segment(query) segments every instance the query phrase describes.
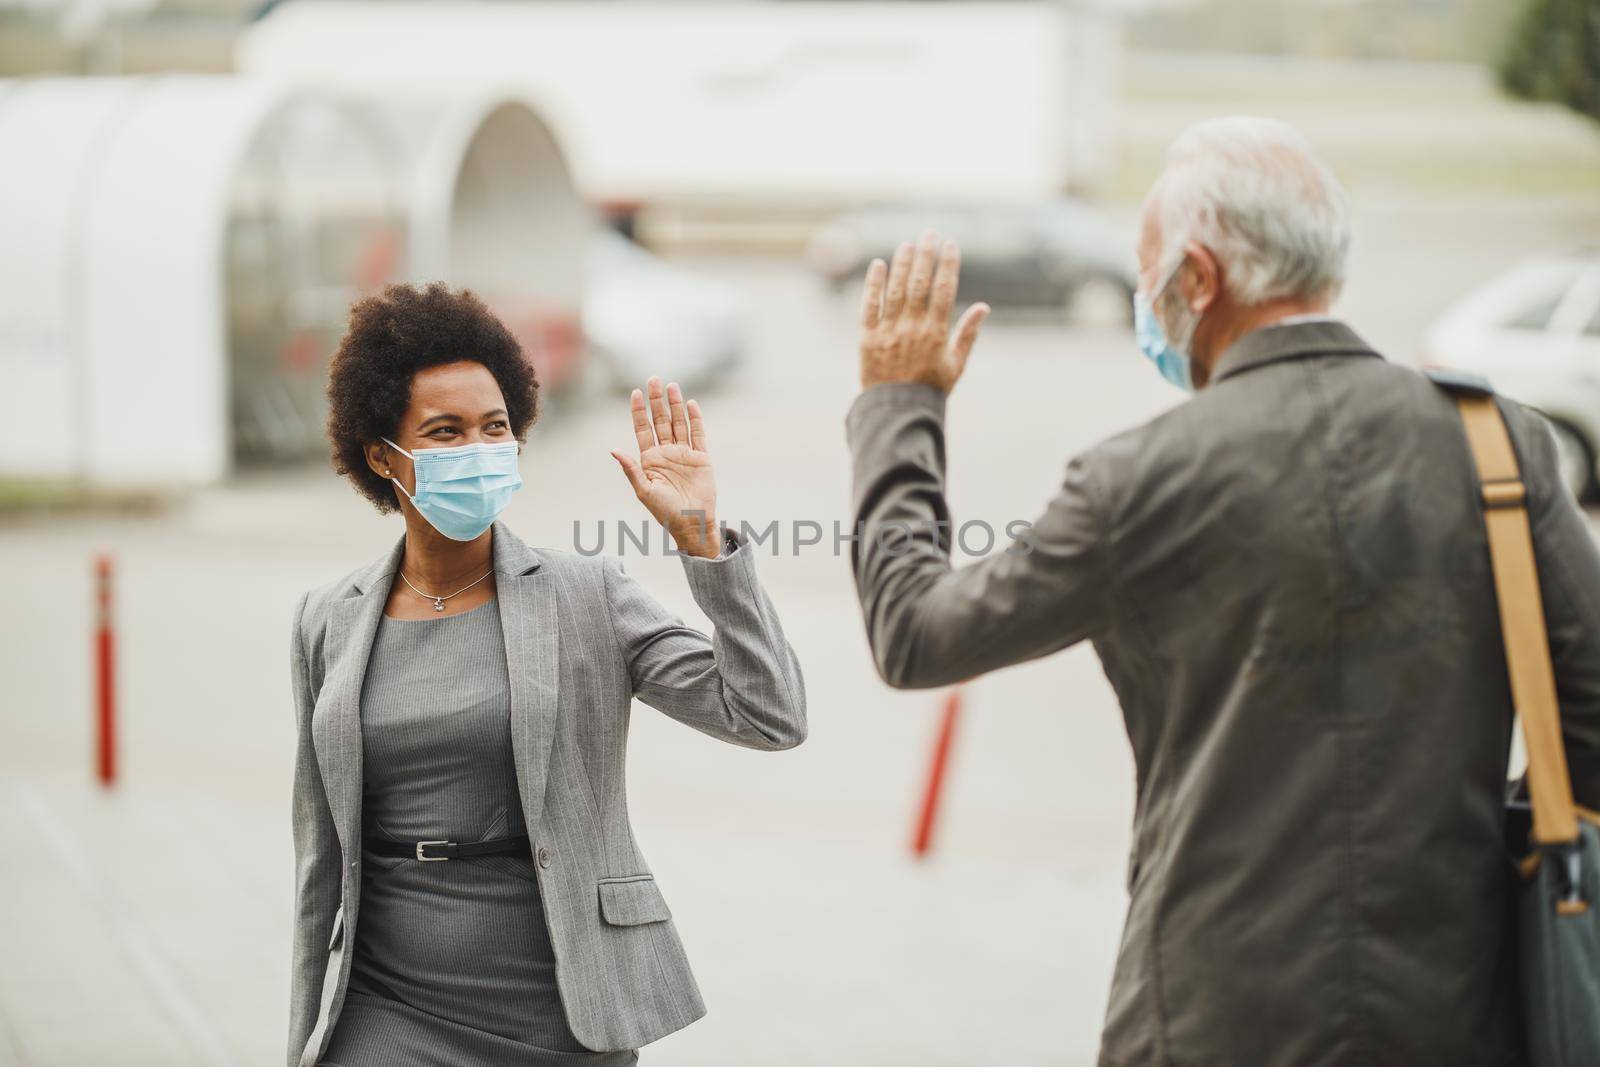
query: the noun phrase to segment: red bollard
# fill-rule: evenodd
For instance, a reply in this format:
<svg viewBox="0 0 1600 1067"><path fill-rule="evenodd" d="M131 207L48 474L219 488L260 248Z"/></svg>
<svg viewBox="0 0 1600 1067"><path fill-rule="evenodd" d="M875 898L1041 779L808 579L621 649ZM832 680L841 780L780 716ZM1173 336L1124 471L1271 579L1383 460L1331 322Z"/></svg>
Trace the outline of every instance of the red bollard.
<svg viewBox="0 0 1600 1067"><path fill-rule="evenodd" d="M932 757L924 798L912 846L914 857L920 859L928 854L931 844L932 835L953 739L954 731L961 705L961 691L957 689L951 691L946 699Z"/></svg>
<svg viewBox="0 0 1600 1067"><path fill-rule="evenodd" d="M109 787L114 784L116 772L114 701L114 643L112 625L112 561L109 555L101 554L95 561L97 616L95 640L97 718L97 773L102 786Z"/></svg>

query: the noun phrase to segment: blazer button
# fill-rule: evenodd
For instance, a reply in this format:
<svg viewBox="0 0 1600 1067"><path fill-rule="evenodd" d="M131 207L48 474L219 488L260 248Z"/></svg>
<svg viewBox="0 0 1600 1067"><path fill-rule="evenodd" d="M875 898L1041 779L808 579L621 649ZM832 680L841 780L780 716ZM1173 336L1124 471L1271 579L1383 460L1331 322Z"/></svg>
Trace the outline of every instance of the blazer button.
<svg viewBox="0 0 1600 1067"><path fill-rule="evenodd" d="M546 847L541 846L537 851L537 861L540 868L549 868L551 856L550 850Z"/></svg>

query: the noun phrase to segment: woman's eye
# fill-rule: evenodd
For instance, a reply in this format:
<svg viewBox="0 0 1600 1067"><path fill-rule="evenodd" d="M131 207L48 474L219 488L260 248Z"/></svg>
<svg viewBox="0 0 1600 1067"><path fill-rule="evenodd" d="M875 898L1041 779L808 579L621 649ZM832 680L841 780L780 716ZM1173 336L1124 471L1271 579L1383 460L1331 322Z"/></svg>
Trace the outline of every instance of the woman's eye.
<svg viewBox="0 0 1600 1067"><path fill-rule="evenodd" d="M489 424L488 429L504 431L508 425L504 422L498 420Z"/></svg>

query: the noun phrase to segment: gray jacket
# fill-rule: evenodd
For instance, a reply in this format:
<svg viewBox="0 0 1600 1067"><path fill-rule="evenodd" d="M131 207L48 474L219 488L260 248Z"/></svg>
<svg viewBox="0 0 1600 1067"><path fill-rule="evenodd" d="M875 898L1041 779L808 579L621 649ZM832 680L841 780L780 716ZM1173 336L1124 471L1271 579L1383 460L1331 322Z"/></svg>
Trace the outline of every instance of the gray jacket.
<svg viewBox="0 0 1600 1067"><path fill-rule="evenodd" d="M927 385L882 385L862 393L849 414L857 516L866 525L852 558L871 645L882 676L895 687L941 686L1091 639L1122 707L1137 769L1135 820L1127 883L1131 897L1102 1038L1101 1065L1191 1067L1498 1067L1518 1061L1508 956L1501 800L1512 732L1507 677L1474 468L1453 400L1419 373L1382 360L1344 324L1317 321L1266 328L1243 337L1219 359L1209 389L1144 426L1107 441L1068 463L1061 488L1030 530L1031 551L1016 549L950 569L944 498L944 396ZM1524 407L1501 400L1523 466L1574 786L1582 804L1600 802L1600 557L1582 516L1557 480L1550 428ZM908 552L887 525L898 521L915 531Z"/></svg>
<svg viewBox="0 0 1600 1067"><path fill-rule="evenodd" d="M626 803L624 761L629 712L634 697L707 734L743 747L787 749L803 741L807 727L801 670L755 573L753 549L741 543L714 560L682 557L691 592L714 625L714 637L687 627L624 572L619 559L530 549L499 521L492 529L498 608L507 646L513 753L523 811L536 853L539 885L556 959L559 989L574 1036L592 1050L634 1049L698 1019L706 1011L666 903L632 834ZM404 548L403 536L382 559L302 597L295 612L290 659L299 738L293 788L293 825L297 872L288 1064L311 1067L322 1055L343 1002L360 908L362 760L359 703L368 654Z"/></svg>

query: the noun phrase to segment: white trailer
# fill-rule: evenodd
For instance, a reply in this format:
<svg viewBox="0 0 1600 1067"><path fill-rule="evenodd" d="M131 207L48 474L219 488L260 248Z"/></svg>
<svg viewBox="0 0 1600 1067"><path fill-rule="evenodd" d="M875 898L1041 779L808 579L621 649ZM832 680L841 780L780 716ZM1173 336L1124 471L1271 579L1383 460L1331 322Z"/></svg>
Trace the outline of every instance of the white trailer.
<svg viewBox="0 0 1600 1067"><path fill-rule="evenodd" d="M1046 0L1009 3L820 2L816 3L496 2L492 0L287 0L242 34L237 56L240 70L303 82L358 86L369 92L434 85L520 86L557 130L581 190L591 201L629 204L711 200L732 205L850 202L893 197L1034 197L1090 187L1109 172L1120 50L1117 22L1090 6Z"/></svg>

